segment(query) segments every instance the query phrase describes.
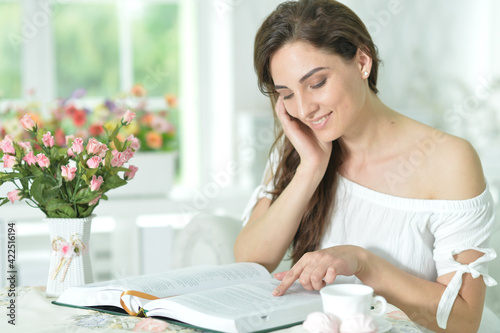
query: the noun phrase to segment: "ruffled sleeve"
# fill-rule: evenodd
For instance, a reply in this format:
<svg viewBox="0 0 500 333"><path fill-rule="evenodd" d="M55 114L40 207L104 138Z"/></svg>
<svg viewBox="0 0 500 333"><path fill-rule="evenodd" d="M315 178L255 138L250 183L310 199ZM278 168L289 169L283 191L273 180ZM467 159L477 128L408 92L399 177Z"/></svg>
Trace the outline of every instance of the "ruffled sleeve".
<svg viewBox="0 0 500 333"><path fill-rule="evenodd" d="M248 222L251 215L255 206L260 199L264 198L273 199L272 195L270 192L274 190L274 182L272 178L276 171L278 164L278 153L275 149L271 154L266 166L261 184L255 189L250 198L243 212L242 219L244 226Z"/></svg>
<svg viewBox="0 0 500 333"><path fill-rule="evenodd" d="M434 248L434 258L438 276L453 272L455 273L442 296L437 311L437 323L440 328L446 329L448 319L455 300L462 285L462 277L464 273L470 273L474 279L482 276L486 286L493 286L498 283L488 274L488 262L496 258L496 253L494 249L488 247L488 242L495 220L493 200L487 188L480 196L468 200L450 201L450 210L446 209L440 212L439 217L430 226L435 237ZM462 264L456 261L453 256L467 250L475 250L485 254L473 262L468 264Z"/></svg>

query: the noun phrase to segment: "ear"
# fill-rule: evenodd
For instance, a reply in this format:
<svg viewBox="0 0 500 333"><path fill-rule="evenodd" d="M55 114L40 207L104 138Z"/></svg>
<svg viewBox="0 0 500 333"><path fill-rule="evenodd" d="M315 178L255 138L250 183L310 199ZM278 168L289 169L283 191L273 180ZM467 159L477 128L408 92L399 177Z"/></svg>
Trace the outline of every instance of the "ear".
<svg viewBox="0 0 500 333"><path fill-rule="evenodd" d="M368 77L371 72L372 64L372 58L364 51L360 48L358 48L356 56L356 60L358 64L358 67L363 78L367 78ZM365 72L369 73L368 74L368 75L364 75Z"/></svg>

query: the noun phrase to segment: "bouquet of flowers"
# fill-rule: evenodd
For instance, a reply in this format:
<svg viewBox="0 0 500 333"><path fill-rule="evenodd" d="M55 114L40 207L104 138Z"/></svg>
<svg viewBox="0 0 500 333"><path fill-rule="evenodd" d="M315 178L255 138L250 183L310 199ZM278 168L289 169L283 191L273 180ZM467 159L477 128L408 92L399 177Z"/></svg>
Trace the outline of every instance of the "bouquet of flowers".
<svg viewBox="0 0 500 333"><path fill-rule="evenodd" d="M112 131L103 129L105 139L103 143L92 137L84 140L80 137L72 136L66 136L65 144L56 144L54 135L49 131L40 127L29 115L25 115L20 121L21 127L29 133L31 138L25 141L14 141L13 137L7 135L0 143L0 156L5 169L0 172L0 187L3 183L12 182L18 188L8 193L6 197L0 199L0 207L9 201L13 203L18 200L26 200L29 205L38 208L49 218L80 218L90 216L101 199L107 200L106 191L125 185L129 181L134 178L137 168L132 165L125 166L140 147L140 141L131 134L126 140L119 140L118 135L122 127L130 125L136 114L128 110Z"/></svg>
<svg viewBox="0 0 500 333"><path fill-rule="evenodd" d="M141 151L174 151L177 147L177 137L176 128L172 122L177 105L175 95L165 95L165 105L168 109L163 109L158 104L153 112L148 105L147 92L141 85L135 85L131 91L90 106L89 101L84 99L86 91L78 88L69 98L57 100L51 108L51 116L46 122L47 128L53 129L56 140L64 140L65 135L74 134L84 139L94 137L100 141L106 140L104 129L111 131L121 120L126 110L132 110L136 115L135 121L118 134L118 138L123 138L132 135L138 139L141 144Z"/></svg>
<svg viewBox="0 0 500 333"><path fill-rule="evenodd" d="M130 110L136 114L135 121L123 128L116 136L121 140L132 135L138 139L141 145L141 151L175 151L177 147L177 130L175 125L178 114L177 109L177 98L171 94L165 94L163 104L156 103L154 107L148 105L147 92L145 88L140 85L135 85L129 92L120 94L116 97L98 101L85 99L86 93L85 89L76 89L69 97L58 99L43 107L51 112L41 113L42 106L33 99L21 104L9 103L0 110L0 139L9 134L15 141L22 141L29 138L29 134L18 125L20 120L25 114L29 114L38 125L51 132L54 137L56 145L63 146L68 135L73 135L81 138L85 141L92 137L105 144L108 138L104 130L112 131L121 121L126 111Z"/></svg>

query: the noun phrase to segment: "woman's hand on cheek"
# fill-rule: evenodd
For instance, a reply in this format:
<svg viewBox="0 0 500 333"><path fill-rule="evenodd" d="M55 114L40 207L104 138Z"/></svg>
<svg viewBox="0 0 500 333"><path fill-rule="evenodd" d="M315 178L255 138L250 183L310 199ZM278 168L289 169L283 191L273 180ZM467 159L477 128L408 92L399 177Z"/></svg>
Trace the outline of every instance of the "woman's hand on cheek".
<svg viewBox="0 0 500 333"><path fill-rule="evenodd" d="M351 276L359 273L362 266L358 254L361 248L354 246L347 245L345 246L338 246L307 253L287 272L281 272L274 275L275 278L281 281L281 284L277 287L273 293L274 296L280 296L284 294L297 279L303 287L308 290L319 290L327 284L333 283L338 275Z"/></svg>
<svg viewBox="0 0 500 333"><path fill-rule="evenodd" d="M313 130L298 119L291 116L287 111L282 96L280 96L275 107L277 115L282 125L285 134L297 151L301 159L301 164L306 164L315 170L319 167L324 167L325 171L328 164L332 148L332 142L323 142L318 139Z"/></svg>

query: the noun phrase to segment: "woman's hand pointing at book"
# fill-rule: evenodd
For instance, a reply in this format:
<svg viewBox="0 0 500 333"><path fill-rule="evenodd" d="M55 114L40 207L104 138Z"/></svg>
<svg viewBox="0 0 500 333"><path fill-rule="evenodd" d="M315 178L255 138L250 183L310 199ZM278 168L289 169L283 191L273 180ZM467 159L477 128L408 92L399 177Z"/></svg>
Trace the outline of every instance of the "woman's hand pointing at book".
<svg viewBox="0 0 500 333"><path fill-rule="evenodd" d="M338 275L348 276L357 275L363 270L364 264L362 260L362 254L365 250L359 247L350 245L343 245L306 253L289 271L277 273L273 276L282 282L273 292L274 296L282 296L297 279L303 287L308 290L319 290L327 284L333 283Z"/></svg>

